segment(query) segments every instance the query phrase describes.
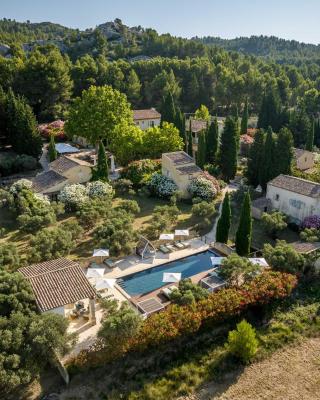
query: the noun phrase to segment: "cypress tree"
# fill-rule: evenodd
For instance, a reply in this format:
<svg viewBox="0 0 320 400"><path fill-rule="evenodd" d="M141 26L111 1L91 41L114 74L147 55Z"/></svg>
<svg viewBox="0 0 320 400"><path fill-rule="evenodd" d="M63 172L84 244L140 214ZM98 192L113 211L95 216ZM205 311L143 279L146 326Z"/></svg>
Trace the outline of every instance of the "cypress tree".
<svg viewBox="0 0 320 400"><path fill-rule="evenodd" d="M255 187L259 185L260 183L261 172L263 167L263 158L265 142L265 133L261 128L255 133L254 141L250 148L249 153L247 167L246 176L250 184Z"/></svg>
<svg viewBox="0 0 320 400"><path fill-rule="evenodd" d="M263 97L261 106L258 118L258 123L257 128L267 129L270 125L273 130L277 132L280 128L281 112L281 107L279 97L273 88L268 88Z"/></svg>
<svg viewBox="0 0 320 400"><path fill-rule="evenodd" d="M163 98L161 109L161 126L163 122L167 122L175 124L176 122L176 110L174 100L172 95L170 91Z"/></svg>
<svg viewBox="0 0 320 400"><path fill-rule="evenodd" d="M216 117L212 123L211 123L206 132L207 154L207 162L210 163L215 163L217 159L218 146L219 142L219 138L218 121Z"/></svg>
<svg viewBox="0 0 320 400"><path fill-rule="evenodd" d="M266 137L263 151L263 155L262 166L260 174L260 184L265 191L268 182L275 176L274 172L275 168L275 141L272 129L269 127Z"/></svg>
<svg viewBox="0 0 320 400"><path fill-rule="evenodd" d="M105 148L102 141L100 141L99 144L98 154L97 165L95 171L94 178L95 180L108 181L109 175L108 165L107 160L105 149Z"/></svg>
<svg viewBox="0 0 320 400"><path fill-rule="evenodd" d="M188 149L187 153L192 157L193 157L193 140L191 128L191 119L190 121L188 135L188 139L187 143L188 141L187 149Z"/></svg>
<svg viewBox="0 0 320 400"><path fill-rule="evenodd" d="M242 205L239 224L238 229L236 233L236 250L239 256L248 256L250 252L252 235L252 228L251 205L251 201L249 192L247 192L244 198Z"/></svg>
<svg viewBox="0 0 320 400"><path fill-rule="evenodd" d="M247 133L248 123L249 116L248 107L248 99L246 98L245 104L244 106L243 113L241 121L241 127L240 132L241 134L245 134Z"/></svg>
<svg viewBox="0 0 320 400"><path fill-rule="evenodd" d="M219 152L219 166L220 166L223 178L227 181L234 178L237 170L237 140L238 134L237 123L233 117L227 117L225 123L224 129L221 138L221 142Z"/></svg>
<svg viewBox="0 0 320 400"><path fill-rule="evenodd" d="M202 169L203 169L206 161L206 147L205 132L201 132L198 136L198 142L197 159L196 161L198 166Z"/></svg>
<svg viewBox="0 0 320 400"><path fill-rule="evenodd" d="M291 131L287 128L282 128L279 132L276 142L275 147L274 169L272 178L281 174L291 174L291 170L292 162L294 154L293 145L293 139Z"/></svg>
<svg viewBox="0 0 320 400"><path fill-rule="evenodd" d="M48 149L48 153L50 162L55 161L53 160L57 159L57 152L55 147L55 143L54 136L52 133L50 136L50 141Z"/></svg>
<svg viewBox="0 0 320 400"><path fill-rule="evenodd" d="M223 201L221 215L218 221L217 226L216 237L216 241L222 243L227 243L228 241L229 232L231 224L231 210L229 197L229 193L227 191L226 193Z"/></svg>
<svg viewBox="0 0 320 400"><path fill-rule="evenodd" d="M311 151L313 151L314 140L315 134L315 122L313 119L312 128L310 129L309 130L306 143L306 150Z"/></svg>

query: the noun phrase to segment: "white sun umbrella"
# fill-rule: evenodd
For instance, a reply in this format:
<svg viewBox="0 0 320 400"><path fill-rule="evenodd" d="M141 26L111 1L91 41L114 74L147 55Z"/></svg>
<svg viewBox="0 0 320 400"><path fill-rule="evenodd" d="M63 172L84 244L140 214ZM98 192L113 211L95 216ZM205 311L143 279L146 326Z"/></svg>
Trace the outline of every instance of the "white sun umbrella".
<svg viewBox="0 0 320 400"><path fill-rule="evenodd" d="M86 277L89 278L101 278L103 277L105 272L105 268L89 268L86 273Z"/></svg>
<svg viewBox="0 0 320 400"><path fill-rule="evenodd" d="M180 281L181 279L181 273L164 273L162 282L169 283L175 283Z"/></svg>
<svg viewBox="0 0 320 400"><path fill-rule="evenodd" d="M109 257L109 250L107 249L94 249L93 253L93 257L100 257L101 259L101 264L102 262L102 258L107 257Z"/></svg>
<svg viewBox="0 0 320 400"><path fill-rule="evenodd" d="M95 288L98 290L108 289L112 289L113 288L116 281L116 279L98 279L100 280L96 281Z"/></svg>
<svg viewBox="0 0 320 400"><path fill-rule="evenodd" d="M269 265L265 259L266 258L248 258L249 261L254 264L257 264L263 267L268 267Z"/></svg>
<svg viewBox="0 0 320 400"><path fill-rule="evenodd" d="M189 236L189 230L187 229L183 230L175 230L175 236Z"/></svg>
<svg viewBox="0 0 320 400"><path fill-rule="evenodd" d="M166 233L162 233L164 234L160 234L159 240L174 240L174 234Z"/></svg>
<svg viewBox="0 0 320 400"><path fill-rule="evenodd" d="M212 266L220 266L222 264L222 260L226 257L209 257L211 258Z"/></svg>

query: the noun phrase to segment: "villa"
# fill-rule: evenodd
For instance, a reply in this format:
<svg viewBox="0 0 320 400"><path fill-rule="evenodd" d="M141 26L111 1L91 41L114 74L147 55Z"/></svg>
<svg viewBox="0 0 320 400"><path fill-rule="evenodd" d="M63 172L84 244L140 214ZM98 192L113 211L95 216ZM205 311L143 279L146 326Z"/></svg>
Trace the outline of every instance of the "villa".
<svg viewBox="0 0 320 400"><path fill-rule="evenodd" d="M294 151L294 156L295 164L296 168L302 171L303 171L314 168L315 162L315 156L312 152L302 149L295 148Z"/></svg>
<svg viewBox="0 0 320 400"><path fill-rule="evenodd" d="M133 118L135 125L139 126L141 130L145 130L151 127L158 126L160 126L161 118L161 114L158 112L153 108L149 109L135 110L133 110Z"/></svg>

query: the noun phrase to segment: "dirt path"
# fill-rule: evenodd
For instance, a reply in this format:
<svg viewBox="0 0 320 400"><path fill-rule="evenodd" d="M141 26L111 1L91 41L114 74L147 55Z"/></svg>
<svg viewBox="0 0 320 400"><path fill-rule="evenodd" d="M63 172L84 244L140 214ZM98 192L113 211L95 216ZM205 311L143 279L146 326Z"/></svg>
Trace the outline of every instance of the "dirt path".
<svg viewBox="0 0 320 400"><path fill-rule="evenodd" d="M180 400L316 400L320 399L320 338L306 340L306 341L293 347L288 347L276 353L268 359L250 366L244 369L243 373L238 376L230 374L225 380L219 384L213 383L206 386L196 394Z"/></svg>

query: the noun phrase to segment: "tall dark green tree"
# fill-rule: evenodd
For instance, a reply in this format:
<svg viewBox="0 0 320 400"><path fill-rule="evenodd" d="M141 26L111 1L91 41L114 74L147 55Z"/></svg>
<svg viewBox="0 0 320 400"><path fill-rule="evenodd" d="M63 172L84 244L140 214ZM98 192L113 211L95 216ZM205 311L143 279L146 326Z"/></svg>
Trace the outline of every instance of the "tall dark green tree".
<svg viewBox="0 0 320 400"><path fill-rule="evenodd" d="M248 99L247 97L245 103L244 107L241 121L241 125L240 132L241 134L245 134L247 133L248 123L249 116L248 105Z"/></svg>
<svg viewBox="0 0 320 400"><path fill-rule="evenodd" d="M237 147L238 129L238 125L234 117L227 117L225 123L224 129L221 138L221 142L219 152L219 166L220 166L223 178L227 181L234 178L237 170Z"/></svg>
<svg viewBox="0 0 320 400"><path fill-rule="evenodd" d="M283 128L278 132L275 148L274 166L274 170L272 178L280 174L291 174L291 170L292 162L294 154L293 145L293 139L291 131L287 128Z"/></svg>
<svg viewBox="0 0 320 400"><path fill-rule="evenodd" d="M258 119L258 128L267 129L270 125L273 130L277 132L280 128L281 112L281 106L278 94L276 92L274 88L268 88L265 93L263 97Z"/></svg>
<svg viewBox="0 0 320 400"><path fill-rule="evenodd" d="M273 132L270 126L266 135L265 144L263 150L263 154L262 167L260 173L260 184L265 191L267 184L275 175L275 140Z"/></svg>
<svg viewBox="0 0 320 400"><path fill-rule="evenodd" d="M222 243L227 243L228 241L229 232L231 224L231 210L230 203L229 194L227 191L226 193L223 201L221 215L218 221L217 226L216 237L216 241Z"/></svg>
<svg viewBox="0 0 320 400"><path fill-rule="evenodd" d="M217 161L217 157L219 141L219 138L218 121L216 117L212 123L211 123L206 132L207 154L207 162L212 164L216 162Z"/></svg>
<svg viewBox="0 0 320 400"><path fill-rule="evenodd" d="M170 91L163 97L163 98L161 106L161 125L163 122L167 122L175 124L176 122L176 109L174 100L172 95Z"/></svg>
<svg viewBox="0 0 320 400"><path fill-rule="evenodd" d="M261 173L263 166L263 160L265 140L265 133L261 128L255 133L254 141L250 148L249 153L247 167L246 176L248 180L250 185L257 187L260 183L260 179Z"/></svg>
<svg viewBox="0 0 320 400"><path fill-rule="evenodd" d="M196 162L198 166L202 169L203 169L206 161L206 156L207 152L206 145L206 139L205 132L201 132L198 136L198 143L197 158Z"/></svg>
<svg viewBox="0 0 320 400"><path fill-rule="evenodd" d="M105 148L102 141L99 142L98 156L97 163L95 171L93 175L93 179L95 180L108 181L109 177L109 172Z"/></svg>
<svg viewBox="0 0 320 400"><path fill-rule="evenodd" d="M193 156L193 140L191 128L191 121L190 119L189 128L188 134L187 147L187 152L192 158Z"/></svg>
<svg viewBox="0 0 320 400"><path fill-rule="evenodd" d="M49 161L51 162L57 159L57 150L56 152L54 136L53 134L51 135L50 136L50 141L48 149Z"/></svg>
<svg viewBox="0 0 320 400"><path fill-rule="evenodd" d="M293 135L294 143L295 147L305 146L308 139L309 134L312 129L312 124L310 118L303 107L302 107L297 110L292 111L290 114L290 118L289 127Z"/></svg>
<svg viewBox="0 0 320 400"><path fill-rule="evenodd" d="M7 97L7 105L6 109L7 113L7 130L8 140L11 145L13 150L19 154L26 154L34 157L38 159L42 150L42 141L39 132L38 132L36 119L31 108L27 103L25 99L19 96L15 96L12 90L9 90Z"/></svg>
<svg viewBox="0 0 320 400"><path fill-rule="evenodd" d="M242 205L239 224L238 229L236 233L236 250L239 256L248 256L250 252L252 236L252 228L251 205L251 201L249 191L245 195Z"/></svg>
<svg viewBox="0 0 320 400"><path fill-rule="evenodd" d="M313 119L312 127L309 131L308 134L305 148L309 151L313 151L314 142L315 132L315 122Z"/></svg>

